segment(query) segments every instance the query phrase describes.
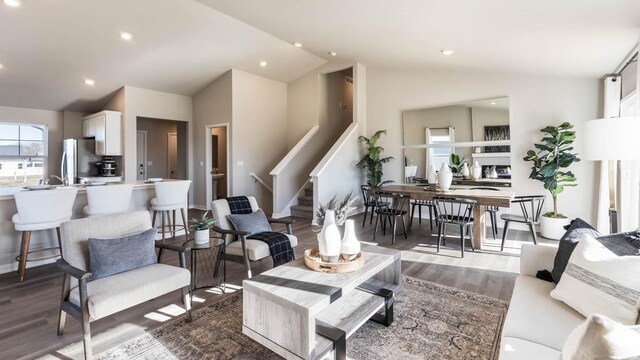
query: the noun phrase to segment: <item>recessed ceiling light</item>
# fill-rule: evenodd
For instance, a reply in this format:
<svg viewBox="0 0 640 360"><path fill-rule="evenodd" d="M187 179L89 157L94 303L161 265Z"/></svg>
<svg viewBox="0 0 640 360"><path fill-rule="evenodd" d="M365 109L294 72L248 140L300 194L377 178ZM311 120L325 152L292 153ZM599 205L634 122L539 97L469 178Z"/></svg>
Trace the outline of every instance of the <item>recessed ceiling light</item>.
<svg viewBox="0 0 640 360"><path fill-rule="evenodd" d="M328 53L328 54L334 57L338 54L337 53L332 51L331 51L329 52Z"/></svg>
<svg viewBox="0 0 640 360"><path fill-rule="evenodd" d="M293 43L293 45L299 48L302 47L302 43L298 42L294 42L296 43Z"/></svg>
<svg viewBox="0 0 640 360"><path fill-rule="evenodd" d="M496 105L496 102L491 102L490 105Z"/></svg>
<svg viewBox="0 0 640 360"><path fill-rule="evenodd" d="M132 39L132 34L128 32L122 32L121 31L120 36L123 40L127 40L127 41Z"/></svg>
<svg viewBox="0 0 640 360"><path fill-rule="evenodd" d="M454 51L449 49L445 49L441 50L441 53L446 56L448 56L454 54Z"/></svg>
<svg viewBox="0 0 640 360"><path fill-rule="evenodd" d="M91 86L95 85L95 81L92 79L88 79L88 78L84 80L84 82L86 85L90 85Z"/></svg>
<svg viewBox="0 0 640 360"><path fill-rule="evenodd" d="M3 0L4 4L11 7L18 7L22 5L21 1L19 0Z"/></svg>
<svg viewBox="0 0 640 360"><path fill-rule="evenodd" d="M266 67L268 63L266 62L268 61L261 61L260 64L261 67Z"/></svg>

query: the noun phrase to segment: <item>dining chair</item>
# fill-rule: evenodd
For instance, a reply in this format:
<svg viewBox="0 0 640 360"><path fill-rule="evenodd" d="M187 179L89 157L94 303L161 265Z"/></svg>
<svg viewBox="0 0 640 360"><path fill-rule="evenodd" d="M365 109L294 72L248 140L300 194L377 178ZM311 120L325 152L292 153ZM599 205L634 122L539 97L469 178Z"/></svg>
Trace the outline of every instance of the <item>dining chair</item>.
<svg viewBox="0 0 640 360"><path fill-rule="evenodd" d="M486 206L485 210L489 215L491 221L491 225L493 238L495 240L498 234L497 219L497 212L499 211L499 207L495 206ZM470 190L481 190L496 191L500 191L499 189L491 187L472 187L474 188L470 188Z"/></svg>
<svg viewBox="0 0 640 360"><path fill-rule="evenodd" d="M361 190L363 202L365 209L362 226L363 227L365 226L367 215L369 211L369 208L371 208L370 223L371 225L375 211L376 205L374 196L370 195L370 190L373 188L369 185L361 185Z"/></svg>
<svg viewBox="0 0 640 360"><path fill-rule="evenodd" d="M537 244L537 237L535 229L535 225L539 224L541 213L545 199L545 195L529 195L525 196L516 196L512 203L519 204L521 209L522 215L508 214L502 214L501 219L505 222L501 245L501 251L503 251L506 237L509 225L510 222L514 222L526 224L528 225L534 244Z"/></svg>
<svg viewBox="0 0 640 360"><path fill-rule="evenodd" d="M457 225L460 229L460 235L461 257L464 257L465 242L467 231L470 237L472 251L475 251L473 244L473 233L472 228L474 220L472 216L474 207L477 204L475 200L464 199L448 197L434 197L433 199L437 212L436 222L438 226L437 252L440 252L440 247L443 242L442 239L446 237L446 225Z"/></svg>
<svg viewBox="0 0 640 360"><path fill-rule="evenodd" d="M423 200L413 199L410 200L411 208L411 217L409 223L409 227L413 226L412 225L415 212L415 208L418 207L418 220L421 225L422 215L422 207L428 207L429 213L430 228L433 230L434 213L437 217L436 207L432 200Z"/></svg>
<svg viewBox="0 0 640 360"><path fill-rule="evenodd" d="M404 237L407 239L406 223L404 217L407 213L405 209L410 198L407 196L389 192L379 191L375 193L374 198L375 204L377 205L375 209L376 217L373 240L375 241L378 226L382 220L383 235L386 235L386 225L387 221L390 223L392 232L392 244L395 244L397 224L398 217L402 221Z"/></svg>

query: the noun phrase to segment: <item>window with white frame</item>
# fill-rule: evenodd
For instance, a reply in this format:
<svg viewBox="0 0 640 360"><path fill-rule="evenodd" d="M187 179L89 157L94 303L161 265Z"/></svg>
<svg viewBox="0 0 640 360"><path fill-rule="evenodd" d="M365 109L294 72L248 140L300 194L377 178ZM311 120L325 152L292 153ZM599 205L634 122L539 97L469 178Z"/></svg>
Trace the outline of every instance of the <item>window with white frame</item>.
<svg viewBox="0 0 640 360"><path fill-rule="evenodd" d="M47 155L47 127L43 125L32 124L0 123L0 187L17 187L36 184L44 177L45 166Z"/></svg>

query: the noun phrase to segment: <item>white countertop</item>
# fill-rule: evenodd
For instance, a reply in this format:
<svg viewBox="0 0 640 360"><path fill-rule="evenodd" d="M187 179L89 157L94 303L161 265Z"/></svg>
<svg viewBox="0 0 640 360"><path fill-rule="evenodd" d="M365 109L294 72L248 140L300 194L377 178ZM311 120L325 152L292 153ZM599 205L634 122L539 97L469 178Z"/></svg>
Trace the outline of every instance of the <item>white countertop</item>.
<svg viewBox="0 0 640 360"><path fill-rule="evenodd" d="M141 180L135 181L130 181L107 183L104 185L94 185L97 186L107 186L119 184L134 184L134 189L140 189L152 187L154 186L154 183ZM5 200L14 200L13 193L24 190L21 186L17 188L12 188L0 189L0 201ZM78 187L78 193L81 194L85 193L87 185L79 184L75 184L70 187ZM176 180L170 179L166 179L162 181L174 181ZM54 191L52 190L37 190L40 191ZM63 187L61 184L58 188L59 187Z"/></svg>

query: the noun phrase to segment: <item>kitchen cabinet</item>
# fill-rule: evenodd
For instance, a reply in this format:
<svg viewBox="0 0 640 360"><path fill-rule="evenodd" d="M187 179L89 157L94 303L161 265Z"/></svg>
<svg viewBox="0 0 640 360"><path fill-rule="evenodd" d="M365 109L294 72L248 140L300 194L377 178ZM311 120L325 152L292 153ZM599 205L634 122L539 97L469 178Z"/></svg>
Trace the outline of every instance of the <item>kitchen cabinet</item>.
<svg viewBox="0 0 640 360"><path fill-rule="evenodd" d="M103 111L101 112L84 117L83 124L83 136L86 138L95 138L96 147L95 151L96 155L109 156L122 156L122 117L120 112L110 111Z"/></svg>

